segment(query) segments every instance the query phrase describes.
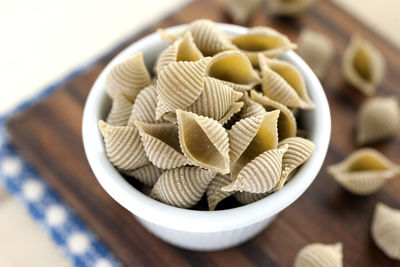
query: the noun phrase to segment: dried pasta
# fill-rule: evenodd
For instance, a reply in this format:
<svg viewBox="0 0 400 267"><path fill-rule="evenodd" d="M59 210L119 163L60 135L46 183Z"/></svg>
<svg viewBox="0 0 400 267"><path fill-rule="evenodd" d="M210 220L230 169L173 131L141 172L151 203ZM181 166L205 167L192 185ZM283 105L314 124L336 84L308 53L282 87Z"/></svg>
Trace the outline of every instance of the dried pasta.
<svg viewBox="0 0 400 267"><path fill-rule="evenodd" d="M243 119L255 116L261 116L265 114L267 112L265 108L260 104L250 99L247 93L246 92L243 96L243 99L244 105L242 109L240 114L240 118Z"/></svg>
<svg viewBox="0 0 400 267"><path fill-rule="evenodd" d="M243 191L244 192L236 192L234 195L235 199L241 203L242 204L249 204L257 201L264 198L270 194L270 192L262 193L251 193Z"/></svg>
<svg viewBox="0 0 400 267"><path fill-rule="evenodd" d="M343 55L342 64L343 74L347 81L353 86L361 92L367 95L371 95L375 93L377 87L383 79L385 72L385 62L383 57L379 50L376 49L372 44L356 35L351 38L351 40Z"/></svg>
<svg viewBox="0 0 400 267"><path fill-rule="evenodd" d="M297 253L294 264L294 267L343 267L343 256L342 247L343 247L341 243L331 244L312 243L304 247Z"/></svg>
<svg viewBox="0 0 400 267"><path fill-rule="evenodd" d="M197 167L185 166L180 168L169 169L164 172L157 181L152 190L150 196L162 202L176 207L189 208L195 205L199 201L206 190L209 184L215 176L215 172L210 171Z"/></svg>
<svg viewBox="0 0 400 267"><path fill-rule="evenodd" d="M135 178L141 182L145 185L150 187L154 186L154 185L163 172L163 169L157 167L152 164L149 164L144 166L136 169L127 171L123 171L124 174Z"/></svg>
<svg viewBox="0 0 400 267"><path fill-rule="evenodd" d="M227 11L230 15L234 23L239 24L245 24L251 17L251 16L256 9L261 5L262 1L263 0L228 0L226 4L226 9Z"/></svg>
<svg viewBox="0 0 400 267"><path fill-rule="evenodd" d="M376 97L369 100L363 104L358 114L357 127L357 142L360 144L364 144L373 143L395 135L399 129L400 123L400 110L398 101L396 97Z"/></svg>
<svg viewBox="0 0 400 267"><path fill-rule="evenodd" d="M329 166L328 171L335 179L340 184L346 189L354 194L361 195L369 195L379 190L387 181L400 173L400 166L392 162L376 150L369 148L365 148L356 151L351 154L343 161L335 165Z"/></svg>
<svg viewBox="0 0 400 267"><path fill-rule="evenodd" d="M386 205L382 203L378 203L375 208L371 226L371 232L373 239L375 243L385 254L388 257L395 260L400 260L400 210L391 208Z"/></svg>
<svg viewBox="0 0 400 267"><path fill-rule="evenodd" d="M323 34L310 29L306 29L301 32L299 37L297 41L298 47L296 51L307 63L314 72L320 79L324 78L328 68L333 58L335 51L333 43L328 37Z"/></svg>
<svg viewBox="0 0 400 267"><path fill-rule="evenodd" d="M238 49L246 55L254 66L259 66L258 54L262 53L261 54L267 57L276 57L280 55L289 50L296 49L297 45L291 42L286 36L271 28L267 27L260 27L262 26L249 29L247 33L233 37L232 42Z"/></svg>
<svg viewBox="0 0 400 267"><path fill-rule="evenodd" d="M128 122L128 120L131 114L132 106L132 102L125 97L122 93L120 93L116 95L112 101L112 106L110 111L107 116L106 122L110 125L117 126L126 126Z"/></svg>
<svg viewBox="0 0 400 267"><path fill-rule="evenodd" d="M138 93L145 87L151 83L151 79L147 69L144 63L142 53L138 53L138 54L114 66L107 75L105 83L106 91L111 98L116 97L119 93L123 93L130 101L134 101Z"/></svg>
<svg viewBox="0 0 400 267"><path fill-rule="evenodd" d="M209 210L215 210L215 209L219 202L220 202L224 199L234 194L234 192L226 192L221 190L221 186L222 187L232 182L231 178L227 175L217 174L208 186L206 193Z"/></svg>
<svg viewBox="0 0 400 267"><path fill-rule="evenodd" d="M293 0L289 1L285 0L268 0L270 1L266 1L268 10L271 14L277 15L290 16L294 16L299 14L309 7L314 1L315 0Z"/></svg>

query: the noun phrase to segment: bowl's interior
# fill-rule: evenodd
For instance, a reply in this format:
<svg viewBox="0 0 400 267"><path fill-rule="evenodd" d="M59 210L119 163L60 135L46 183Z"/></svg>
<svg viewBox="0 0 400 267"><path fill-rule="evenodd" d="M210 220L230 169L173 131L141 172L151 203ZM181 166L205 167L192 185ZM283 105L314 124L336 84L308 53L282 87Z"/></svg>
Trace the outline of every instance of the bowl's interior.
<svg viewBox="0 0 400 267"><path fill-rule="evenodd" d="M164 204L146 196L129 184L110 163L107 158L102 137L98 128L98 120L105 118L110 109L111 101L105 92L104 87L105 78L111 67L129 57L142 52L148 69L151 70L156 59L166 45L157 34L153 33L128 47L110 62L98 78L92 88L85 106L82 131L85 150L89 163L96 177L105 190L118 202L137 216L149 221L171 228L188 231L205 232L221 231L238 228L245 225L256 223L279 212L296 200L307 188L315 178L321 167L328 147L330 136L330 116L328 104L323 90L315 75L302 59L293 52L287 52L281 58L291 63L299 69L305 80L311 98L317 107L313 110L304 112L302 117L304 126L309 138L317 145L310 159L300 168L291 181L286 184L282 189L256 202L236 208L211 212L181 209ZM238 26L225 24L219 24L220 28L226 33L234 35L246 32L246 28ZM186 26L182 25L167 29L170 31L177 31Z"/></svg>

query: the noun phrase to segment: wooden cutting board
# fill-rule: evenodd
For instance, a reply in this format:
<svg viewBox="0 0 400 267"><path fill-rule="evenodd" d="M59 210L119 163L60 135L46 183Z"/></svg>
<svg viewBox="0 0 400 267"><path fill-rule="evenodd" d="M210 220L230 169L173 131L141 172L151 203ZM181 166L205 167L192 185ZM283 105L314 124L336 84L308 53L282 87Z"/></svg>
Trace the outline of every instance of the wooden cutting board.
<svg viewBox="0 0 400 267"><path fill-rule="evenodd" d="M381 201L395 208L400 208L400 179L394 179L387 184L383 190L369 197L360 197L352 195L343 190L325 171L326 166L339 161L356 148L354 140L355 115L360 105L367 99L345 83L340 69L341 57L352 33L358 33L375 44L383 53L389 63L385 80L378 90L379 95L399 95L400 77L400 52L366 28L344 11L328 1L317 1L313 7L296 19L278 18L269 17L260 10L251 20L247 26L266 25L273 27L286 34L294 41L302 28L308 27L326 34L334 42L337 54L327 76L323 83L332 110L332 142L324 165L316 180L303 196L287 209L264 231L248 243L229 250L205 253L188 251L176 248L161 241L143 229L130 213L110 198L97 182L90 169L84 154L81 136L81 123L83 104L94 81L102 69L119 50L109 54L92 67L66 82L48 98L10 119L8 124L12 141L24 157L34 165L43 177L114 252L125 265L130 266L265 266L291 266L298 250L310 242L320 242L327 243L342 242L344 246L344 266L394 266L400 264L388 259L374 244L369 233L369 229L374 207L377 202ZM166 27L206 17L219 22L231 22L220 1L200 0L194 2L127 42L125 46L159 27ZM395 161L400 162L400 136L394 139L373 146Z"/></svg>

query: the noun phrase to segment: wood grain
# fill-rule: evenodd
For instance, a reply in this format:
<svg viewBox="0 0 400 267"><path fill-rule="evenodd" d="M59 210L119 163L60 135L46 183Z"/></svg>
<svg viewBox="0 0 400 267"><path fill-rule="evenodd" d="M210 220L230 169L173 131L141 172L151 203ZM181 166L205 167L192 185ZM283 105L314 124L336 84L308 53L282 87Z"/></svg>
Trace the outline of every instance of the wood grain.
<svg viewBox="0 0 400 267"><path fill-rule="evenodd" d="M399 95L400 75L400 55L398 50L367 29L355 19L328 1L316 1L315 5L300 17L293 19L270 17L260 10L249 22L247 26L266 25L276 28L295 40L300 30L306 26L326 34L334 42L337 52L332 65L323 83L332 111L332 140L325 163L317 179L301 198L280 214L270 227L248 243L232 249L210 253L192 252L176 248L159 240L142 228L130 213L113 201L97 182L90 169L84 154L81 138L81 122L83 105L92 84L102 69L120 49L106 56L86 71L68 81L48 98L12 118L8 123L12 140L16 147L38 170L43 177L115 253L126 266L291 266L298 249L311 242L335 243L339 241L344 243L344 266L396 266L400 264L386 258L383 253L376 248L369 234L369 228L373 210L377 201L381 201L393 207L400 208L400 179L391 180L384 189L370 197L357 197L346 192L326 174L325 166L339 161L356 148L354 136L355 115L359 106L367 99L344 82L340 67L341 55L347 44L352 33L358 33L372 42L382 51L388 63L388 70L385 80L378 90L379 95ZM229 17L224 11L221 1L202 0L196 1L125 43L125 46L159 27L166 27L206 17L219 22L231 22ZM392 160L400 162L400 137L372 146L383 152Z"/></svg>

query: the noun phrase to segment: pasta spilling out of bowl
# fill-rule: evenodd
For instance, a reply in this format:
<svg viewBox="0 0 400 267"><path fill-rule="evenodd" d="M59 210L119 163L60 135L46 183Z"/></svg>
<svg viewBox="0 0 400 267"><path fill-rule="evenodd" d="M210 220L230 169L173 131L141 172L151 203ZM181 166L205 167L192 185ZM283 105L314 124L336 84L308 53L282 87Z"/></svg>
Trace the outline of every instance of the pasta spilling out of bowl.
<svg viewBox="0 0 400 267"><path fill-rule="evenodd" d="M294 173L313 153L314 143L307 139L304 129L297 129L301 124L301 110L314 108L314 104L308 95L307 87L299 70L287 62L274 57L296 47L286 36L266 27L258 27L241 36L228 36L220 31L216 24L208 20L197 20L188 25L187 29L181 32L169 33L159 30L160 35L169 45L159 56L154 66L154 77L152 78L144 63L142 54L137 54L111 68L106 80L106 91L112 100L112 107L105 122L100 120L99 127L104 139L105 149L110 162L125 176L132 177L142 183L143 192L155 199L170 205L182 208L203 209L198 202L207 198L209 210L214 210L221 201L227 198L239 205L254 202L280 189L293 177Z"/></svg>

